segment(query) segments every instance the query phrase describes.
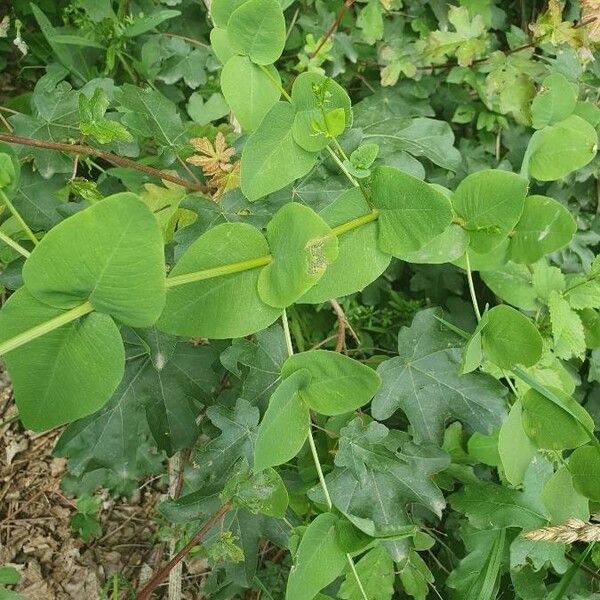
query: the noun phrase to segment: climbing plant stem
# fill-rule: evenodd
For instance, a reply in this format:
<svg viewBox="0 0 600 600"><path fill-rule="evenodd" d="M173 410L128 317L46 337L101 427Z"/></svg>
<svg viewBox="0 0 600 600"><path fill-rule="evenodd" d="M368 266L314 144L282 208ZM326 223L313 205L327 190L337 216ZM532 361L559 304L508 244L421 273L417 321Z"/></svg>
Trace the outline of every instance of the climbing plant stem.
<svg viewBox="0 0 600 600"><path fill-rule="evenodd" d="M360 579L353 560L350 554L347 552L346 556L351 569L361 594L364 600L369 600L369 598Z"/></svg>
<svg viewBox="0 0 600 600"><path fill-rule="evenodd" d="M44 335L89 313L94 310L92 306L89 302L85 302L61 314L54 318L42 323L11 338L0 344L0 356L12 350L31 341L36 338Z"/></svg>
<svg viewBox="0 0 600 600"><path fill-rule="evenodd" d="M292 101L291 97L285 89L277 79L273 75L268 68L264 65L258 65L270 80L277 88L281 93L284 98L289 102Z"/></svg>
<svg viewBox="0 0 600 600"><path fill-rule="evenodd" d="M26 258L30 256L30 252L3 232L0 230L0 240Z"/></svg>
<svg viewBox="0 0 600 600"><path fill-rule="evenodd" d="M355 187L359 188L360 186L357 180L351 175L342 162L334 150L329 146L325 147L329 153L332 157L340 169L352 184Z"/></svg>
<svg viewBox="0 0 600 600"><path fill-rule="evenodd" d="M481 315L478 303L474 286L471 268L470 263L468 249L465 253L466 269L468 285L472 302L476 317L478 322L481 321Z"/></svg>
<svg viewBox="0 0 600 600"><path fill-rule="evenodd" d="M16 209L4 192L5 191L0 190L0 198L7 207L10 212L15 219L19 224L23 230L26 235L30 238L34 245L36 245L40 242L38 240L28 225Z"/></svg>

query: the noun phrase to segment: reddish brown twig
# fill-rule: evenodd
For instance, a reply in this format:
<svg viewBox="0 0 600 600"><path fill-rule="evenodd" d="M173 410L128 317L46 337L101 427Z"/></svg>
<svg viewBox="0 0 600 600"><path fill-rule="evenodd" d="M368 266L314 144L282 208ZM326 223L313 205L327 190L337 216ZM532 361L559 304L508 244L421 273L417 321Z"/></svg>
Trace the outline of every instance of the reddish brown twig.
<svg viewBox="0 0 600 600"><path fill-rule="evenodd" d="M334 299L330 299L330 304L337 317L338 325L336 340L335 352L340 352L346 349L345 338L347 328L355 340L359 343L361 343L356 333L351 327L345 314L340 304Z"/></svg>
<svg viewBox="0 0 600 600"><path fill-rule="evenodd" d="M93 147L80 144L71 144L37 140L32 138L0 133L0 140L10 143L71 153L89 155L97 157L116 165L134 169L144 173L150 176L169 181L191 190L207 193L207 188L202 184L190 181L177 176L111 153L103 151Z"/></svg>
<svg viewBox="0 0 600 600"><path fill-rule="evenodd" d="M172 569L187 555L192 548L200 543L208 531L221 520L231 507L231 501L227 501L221 506L219 510L212 515L205 524L179 552L165 565L154 574L148 582L136 596L136 600L149 600L153 591L156 589L169 574Z"/></svg>
<svg viewBox="0 0 600 600"><path fill-rule="evenodd" d="M310 58L313 58L318 55L318 54L325 44L330 37L335 33L347 11L353 6L354 0L345 0L344 4L338 13L334 21L321 39L315 51L311 54Z"/></svg>

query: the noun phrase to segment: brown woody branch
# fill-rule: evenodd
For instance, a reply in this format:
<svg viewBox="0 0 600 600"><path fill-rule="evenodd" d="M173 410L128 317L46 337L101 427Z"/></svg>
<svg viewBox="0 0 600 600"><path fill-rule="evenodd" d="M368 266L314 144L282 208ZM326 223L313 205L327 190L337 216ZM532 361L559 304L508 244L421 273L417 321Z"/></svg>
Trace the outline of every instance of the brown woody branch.
<svg viewBox="0 0 600 600"><path fill-rule="evenodd" d="M318 55L318 54L325 44L330 37L335 33L347 11L353 6L354 0L345 0L344 4L338 13L334 21L321 39L315 51L311 54L310 58L313 58Z"/></svg>
<svg viewBox="0 0 600 600"><path fill-rule="evenodd" d="M169 574L172 569L188 554L190 550L201 542L208 531L221 520L231 507L231 501L227 501L221 506L219 510L212 515L205 524L177 554L165 565L156 572L137 595L135 600L149 600L153 591L156 589Z"/></svg>
<svg viewBox="0 0 600 600"><path fill-rule="evenodd" d="M137 162L127 158L89 146L80 144L71 144L37 140L37 139L0 133L0 140L8 143L15 144L70 153L90 155L107 161L114 165L135 169L152 177L172 182L193 191L208 193L208 188L204 185L200 183L189 181L178 176Z"/></svg>

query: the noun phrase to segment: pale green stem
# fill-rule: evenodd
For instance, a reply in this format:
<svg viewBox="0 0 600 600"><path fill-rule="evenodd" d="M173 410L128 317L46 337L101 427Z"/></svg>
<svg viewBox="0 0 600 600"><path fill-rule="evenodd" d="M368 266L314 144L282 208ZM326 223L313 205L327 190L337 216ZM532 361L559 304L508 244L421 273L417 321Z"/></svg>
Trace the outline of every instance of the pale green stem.
<svg viewBox="0 0 600 600"><path fill-rule="evenodd" d="M287 314L286 310L284 309L281 317L284 334L288 356L292 356L294 353L292 341Z"/></svg>
<svg viewBox="0 0 600 600"><path fill-rule="evenodd" d="M309 422L309 428L308 439L310 447L314 462L318 475L321 487L323 491L328 509L328 510L332 511L333 505L325 479L320 462L318 455L317 450L312 432L312 423L313 422Z"/></svg>
<svg viewBox="0 0 600 600"><path fill-rule="evenodd" d="M355 187L359 188L360 186L356 179L350 174L337 155L329 145L326 148L340 169L349 180Z"/></svg>
<svg viewBox="0 0 600 600"><path fill-rule="evenodd" d="M257 258L224 265L204 270L184 274L167 278L165 283L167 287L174 287L203 280L231 274L267 265L272 261L272 255L266 255Z"/></svg>
<svg viewBox="0 0 600 600"><path fill-rule="evenodd" d="M36 338L46 334L93 311L92 305L87 301L61 314L56 317L27 330L20 334L11 338L0 344L0 355L3 355L18 347L31 341Z"/></svg>
<svg viewBox="0 0 600 600"><path fill-rule="evenodd" d="M0 230L0 240L26 258L30 257L30 252L3 232Z"/></svg>
<svg viewBox="0 0 600 600"><path fill-rule="evenodd" d="M474 286L468 251L465 252L466 268L468 284L472 302L476 317L478 322L481 321L481 315L477 300L476 294Z"/></svg>
<svg viewBox="0 0 600 600"><path fill-rule="evenodd" d="M346 556L356 581L359 589L364 600L369 600L369 599L356 569L354 562L350 554L347 552Z"/></svg>
<svg viewBox="0 0 600 600"><path fill-rule="evenodd" d="M264 65L258 65L261 69L267 76L270 80L273 83L288 102L292 101L291 97L283 87L279 81L275 78L268 68Z"/></svg>
<svg viewBox="0 0 600 600"><path fill-rule="evenodd" d="M27 224L2 190L0 190L0 197L7 207L15 219L19 224L25 233L31 240L36 246L39 243L37 238Z"/></svg>
<svg viewBox="0 0 600 600"><path fill-rule="evenodd" d="M180 275L167 278L165 284L167 288L174 287L212 278L240 272L264 266L273 261L271 254L256 258ZM74 319L67 318L64 322L59 321L67 315L61 315L57 324L52 320L24 332L0 344L0 355L34 339ZM375 209L369 213L336 227L331 230L336 237L377 219L379 211ZM50 323L54 324L48 330L44 327ZM286 339L290 339L288 326L288 334ZM284 328L288 325L284 324Z"/></svg>

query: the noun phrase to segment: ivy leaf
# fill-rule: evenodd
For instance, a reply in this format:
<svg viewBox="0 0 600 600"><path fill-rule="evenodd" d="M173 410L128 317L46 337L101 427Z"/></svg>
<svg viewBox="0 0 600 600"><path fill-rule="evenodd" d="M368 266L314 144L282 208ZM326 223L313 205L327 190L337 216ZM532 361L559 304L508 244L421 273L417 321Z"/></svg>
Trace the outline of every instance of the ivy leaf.
<svg viewBox="0 0 600 600"><path fill-rule="evenodd" d="M458 169L462 161L460 153L454 146L454 133L447 122L426 118L419 118L409 119L396 117L381 119L381 113L376 120L363 127L362 143L375 143L381 147L382 152L387 149L397 152L405 151L416 157L425 157L435 164L443 168L454 171Z"/></svg>
<svg viewBox="0 0 600 600"><path fill-rule="evenodd" d="M133 134L142 139L153 138L158 142L159 146L164 148L163 152L168 151L167 159L171 162L175 159L175 152L184 142L184 128L175 104L157 91L149 88L141 88L128 84L124 84L118 97L119 103L118 110L123 113L122 122Z"/></svg>
<svg viewBox="0 0 600 600"><path fill-rule="evenodd" d="M122 378L125 358L122 340L118 328L110 316L99 313L92 313L37 338L5 354L6 365L11 377L20 418L25 426L36 431L46 430L83 417L96 411L108 400ZM27 288L21 288L10 297L0 312L0 343L44 322L57 317L64 312L60 309L44 304L31 295Z"/></svg>
<svg viewBox="0 0 600 600"><path fill-rule="evenodd" d="M538 478L542 476L545 459L536 457L532 462L525 476L524 491L509 488L495 483L482 481L466 484L459 492L452 494L449 498L450 505L455 510L466 515L471 525L478 529L502 529L508 527L515 527L527 529L532 529L540 527L547 523L548 517L540 498L541 488L538 484Z"/></svg>
<svg viewBox="0 0 600 600"><path fill-rule="evenodd" d="M563 121L536 131L530 139L523 161L522 172L541 181L551 181L561 179L573 171L581 168L587 164L595 157L598 146L598 135L593 126L579 116L571 115Z"/></svg>
<svg viewBox="0 0 600 600"><path fill-rule="evenodd" d="M571 308L568 301L557 292L553 290L548 297L548 306L552 327L552 332L554 343L554 350L558 358L569 359L573 356L582 356L586 349L583 325L579 316Z"/></svg>
<svg viewBox="0 0 600 600"><path fill-rule="evenodd" d="M281 374L281 367L288 355L282 327L278 324L274 324L269 327L257 333L254 340L243 339L234 339L231 345L221 354L221 362L232 373L243 380L243 385L240 397L247 400L253 405L264 407L280 380ZM239 365L246 367L243 373Z"/></svg>
<svg viewBox="0 0 600 600"><path fill-rule="evenodd" d="M174 54L168 58L162 63L160 71L156 77L168 85L172 85L181 80L191 89L195 89L207 82L206 66L208 55L207 49L201 48L196 48L191 50L187 44L183 44L183 52Z"/></svg>
<svg viewBox="0 0 600 600"><path fill-rule="evenodd" d="M450 202L446 196L429 184L391 167L379 167L374 172L372 178L372 199L374 206L381 210L378 221L379 233L379 246L381 250L396 256L419 250L436 236L442 233L451 223L452 213Z"/></svg>
<svg viewBox="0 0 600 600"><path fill-rule="evenodd" d="M247 401L239 398L234 407L230 408L221 405L209 406L206 411L207 416L215 427L221 430L221 434L204 445L195 453L193 463L194 469L191 475L191 482L203 493L203 485L208 484L211 491L215 490L219 492L230 475L235 465L242 459L252 465L256 440L256 432L260 416L259 410Z"/></svg>
<svg viewBox="0 0 600 600"><path fill-rule="evenodd" d="M97 311L108 313L125 324L139 327L150 326L156 321L164 305L164 259L162 235L154 216L135 194L125 192L113 195L62 222L45 235L24 265L23 276L27 289L38 299L58 308L73 308L87 299ZM137 265L135 270L130 269L131 264Z"/></svg>
<svg viewBox="0 0 600 600"><path fill-rule="evenodd" d="M347 295L361 290L380 276L388 266L392 256L381 251L377 245L378 224L374 222L359 227L343 234L338 239L339 257L328 266L324 274L319 281L300 298L299 302L317 303ZM369 207L360 190L353 189L339 195L334 201L326 206L319 214L331 228L368 214Z"/></svg>
<svg viewBox="0 0 600 600"><path fill-rule="evenodd" d="M273 261L261 270L258 280L258 291L260 296L268 305L282 309L292 304L314 285L324 274L329 264L338 257L338 242L331 229L319 215L305 205L293 202L285 205L279 210L267 225L267 237L273 258Z"/></svg>
<svg viewBox="0 0 600 600"><path fill-rule="evenodd" d="M577 229L576 223L568 210L551 198L538 195L528 196L525 200L523 213L515 227L510 241L509 252L512 261L519 263L533 264L544 256L565 246L570 242Z"/></svg>
<svg viewBox="0 0 600 600"><path fill-rule="evenodd" d="M241 187L243 192L249 200L256 200L272 192L279 190L295 180L307 174L316 163L316 155L305 150L294 141L292 131L295 115L294 108L287 102L276 102L265 116L257 130L250 136L243 149L241 165ZM278 157L286 157L286 161L281 161Z"/></svg>
<svg viewBox="0 0 600 600"><path fill-rule="evenodd" d="M116 121L110 120L104 116L110 102L102 88L98 86L90 99L83 92L79 96L80 131L85 135L94 137L101 144L106 144L116 140L131 141L134 139L123 125Z"/></svg>
<svg viewBox="0 0 600 600"><path fill-rule="evenodd" d="M305 532L296 553L294 563L289 576L286 591L286 600L311 600L325 587L340 575L346 564L346 554L339 545L337 540L336 529L340 518L330 513L324 513L317 516L311 523Z"/></svg>
<svg viewBox="0 0 600 600"><path fill-rule="evenodd" d="M489 252L501 243L518 222L523 210L528 184L527 180L513 173L497 170L484 170L469 175L460 183L453 196L453 206L456 212L464 221L464 227L469 232L472 249L481 254Z"/></svg>
<svg viewBox="0 0 600 600"><path fill-rule="evenodd" d="M282 312L263 302L258 294L257 287L260 269L254 268L228 274L218 277L197 280L177 287L169 287L164 310L158 322L158 327L167 333L192 337L204 337L221 339L233 337L242 337L265 328L276 320ZM266 240L260 231L249 225L240 223L224 223L208 230L193 243L171 271L168 279L207 269L214 269L233 263L253 260L268 255L269 251Z"/></svg>
<svg viewBox="0 0 600 600"><path fill-rule="evenodd" d="M254 458L254 469L258 471L284 463L293 458L301 449L308 436L310 423L310 416L308 407L300 395L300 390L304 388L309 384L311 377L310 372L305 369L300 369L282 381L270 399L269 406L261 422L258 433Z"/></svg>
<svg viewBox="0 0 600 600"><path fill-rule="evenodd" d="M284 15L278 0L248 0L232 12L227 22L227 34L232 47L241 54L248 55L252 62L262 65L269 65L275 62L280 56L284 48L286 31Z"/></svg>
<svg viewBox="0 0 600 600"><path fill-rule="evenodd" d="M383 384L372 402L372 415L380 420L390 417L399 407L407 415L417 439L441 444L445 422L451 418L458 419L480 433L487 433L501 424L505 414L503 398L506 392L505 387L491 377L482 373L458 374L461 358L462 339L442 327L435 317L436 309L428 309L417 313L410 328L402 328L398 337L398 356L382 363L378 369Z"/></svg>
<svg viewBox="0 0 600 600"><path fill-rule="evenodd" d="M390 600L394 592L394 564L388 552L382 546L377 546L369 551L356 563L355 567L364 590L370 600ZM339 590L338 597L344 600L363 600L364 597L358 585L357 580L353 573L349 571Z"/></svg>
<svg viewBox="0 0 600 600"><path fill-rule="evenodd" d="M271 65L266 67L271 75L271 78L256 65L246 56L232 56L225 64L221 72L221 87L225 100L235 115L244 131L253 131L257 129L264 117L279 99L281 94L278 87L272 80L281 85L281 79L276 69Z"/></svg>
<svg viewBox="0 0 600 600"><path fill-rule="evenodd" d="M433 474L443 470L450 463L446 453L436 448L417 446L407 440L406 434L395 432L376 422L365 425L357 418L341 431L339 449L336 455L334 471L325 477L333 503L356 527L370 536L383 538L404 537L414 535L414 528L406 511L407 503L418 503L439 516L445 504L442 493L432 481ZM309 496L316 502L324 502L320 488L314 488Z"/></svg>
<svg viewBox="0 0 600 600"><path fill-rule="evenodd" d="M310 381L299 390L299 397L312 409L321 414L328 415L338 415L353 411L369 402L376 392L380 383L379 377L373 369L353 359L336 352L321 350L316 350L291 355L283 365L281 374L284 379L301 370L307 370L310 374Z"/></svg>

